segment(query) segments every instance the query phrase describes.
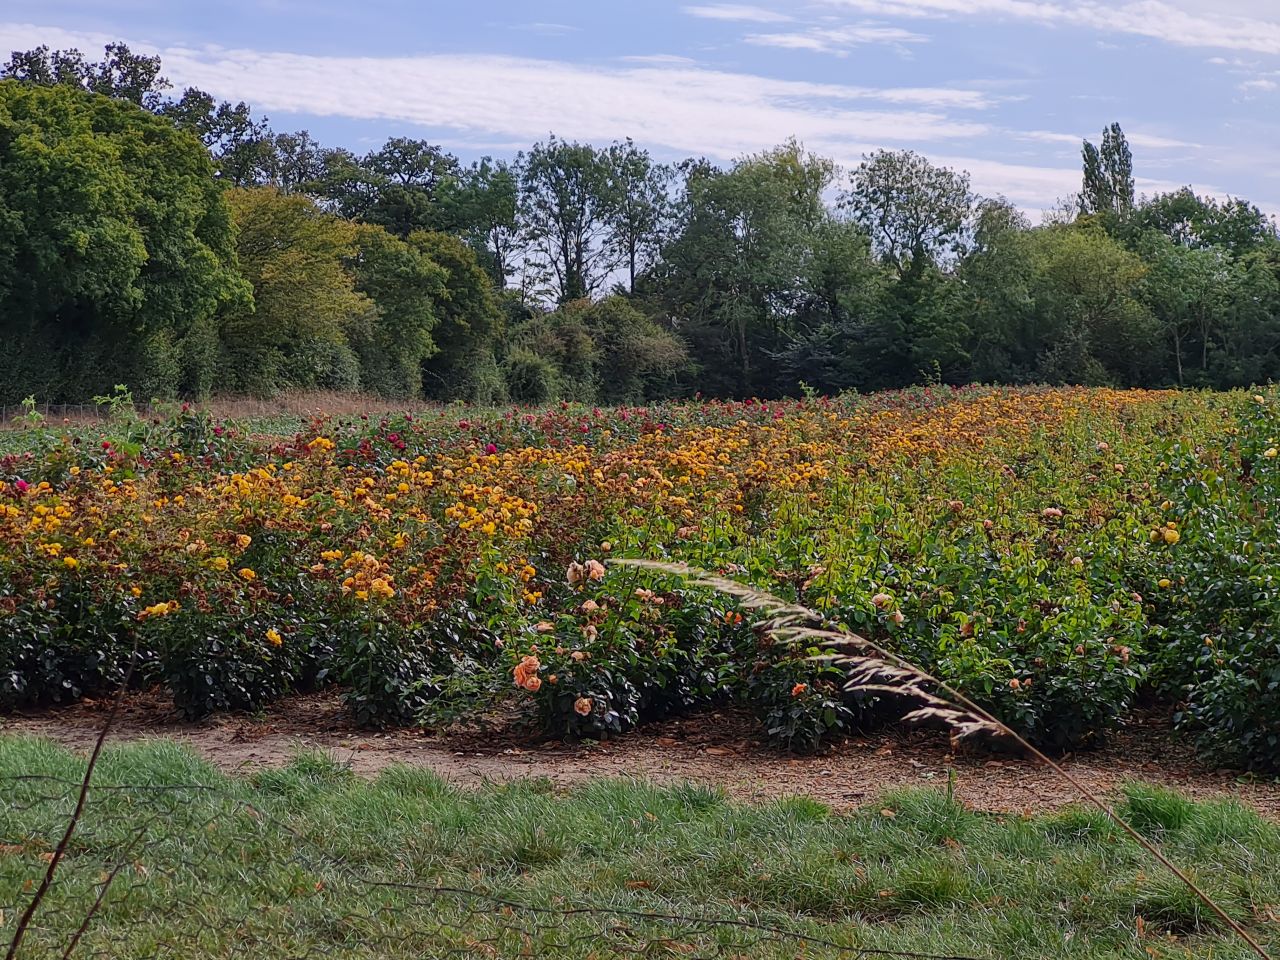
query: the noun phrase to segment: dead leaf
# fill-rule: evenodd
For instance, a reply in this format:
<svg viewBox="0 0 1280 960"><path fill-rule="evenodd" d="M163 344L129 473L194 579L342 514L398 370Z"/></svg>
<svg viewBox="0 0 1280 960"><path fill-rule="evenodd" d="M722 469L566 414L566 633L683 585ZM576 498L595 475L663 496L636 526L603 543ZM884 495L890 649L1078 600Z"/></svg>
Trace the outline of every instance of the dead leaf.
<svg viewBox="0 0 1280 960"><path fill-rule="evenodd" d="M892 819L896 817L896 812L889 808L884 808L880 810L880 815L884 817Z"/></svg>

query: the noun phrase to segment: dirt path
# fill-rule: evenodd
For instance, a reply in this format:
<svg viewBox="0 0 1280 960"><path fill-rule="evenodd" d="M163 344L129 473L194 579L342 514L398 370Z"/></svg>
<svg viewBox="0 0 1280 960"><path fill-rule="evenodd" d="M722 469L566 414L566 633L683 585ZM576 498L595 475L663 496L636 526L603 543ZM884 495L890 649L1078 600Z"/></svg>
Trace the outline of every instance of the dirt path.
<svg viewBox="0 0 1280 960"><path fill-rule="evenodd" d="M325 748L359 774L369 775L395 763L425 766L462 785L540 776L563 788L596 777L637 777L659 782L691 780L719 786L736 799L755 800L805 793L839 810L860 805L898 787L945 784L950 768L956 769L958 794L975 809L1016 812L1053 808L1077 799L1069 787L1047 771L1027 762L981 754L953 755L945 736L895 731L846 742L823 756L793 757L763 745L750 719L732 711L708 713L654 725L610 743L574 745L536 742L506 733L443 737L401 730L378 734L352 729L334 695L299 697L281 703L262 719L228 715L200 725L179 722L159 699L146 694L130 700L116 722L115 741L165 737L187 742L221 769L239 773L288 762L300 749ZM1067 758L1066 768L1092 788L1108 793L1129 779L1172 786L1193 797L1233 796L1280 821L1280 783L1244 777L1236 771L1213 770L1197 762L1183 739L1175 737L1162 720L1147 720L1120 732L1104 749ZM106 712L106 704L84 704L0 720L0 731L43 736L79 749L91 744Z"/></svg>

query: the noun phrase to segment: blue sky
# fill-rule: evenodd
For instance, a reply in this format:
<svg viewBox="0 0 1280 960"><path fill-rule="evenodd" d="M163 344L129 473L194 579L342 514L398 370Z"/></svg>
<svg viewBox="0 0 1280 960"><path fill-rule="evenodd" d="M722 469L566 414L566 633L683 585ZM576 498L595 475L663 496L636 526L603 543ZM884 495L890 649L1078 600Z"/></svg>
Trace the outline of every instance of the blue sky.
<svg viewBox="0 0 1280 960"><path fill-rule="evenodd" d="M480 3L391 0L224 0L216 4L166 0L6 0L0 13L0 51L46 44L96 52L111 38L162 56L171 81L251 104L278 129L308 128L320 141L365 151L393 134L429 138L464 156L509 155L550 133L602 143L630 136L664 159L696 154L726 161L792 137L850 167L870 148L909 148L970 172L980 193L1005 196L1029 211L1047 208L1079 186L1079 140L1117 119L1129 134L1142 193L1190 184L1205 192L1243 196L1274 213L1280 205L1280 0L761 0L757 3L490 0Z"/></svg>

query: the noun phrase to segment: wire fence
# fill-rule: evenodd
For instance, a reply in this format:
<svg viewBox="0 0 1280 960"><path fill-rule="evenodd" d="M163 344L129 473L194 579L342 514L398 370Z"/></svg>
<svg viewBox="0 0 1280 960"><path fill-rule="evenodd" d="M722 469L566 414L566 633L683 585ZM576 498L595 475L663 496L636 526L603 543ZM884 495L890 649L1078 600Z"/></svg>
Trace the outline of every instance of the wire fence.
<svg viewBox="0 0 1280 960"><path fill-rule="evenodd" d="M6 960L79 957L277 957L281 958L526 957L846 958L893 957L939 958L934 954L878 948L865 933L834 940L829 927L805 931L797 920L779 924L745 910L693 916L665 910L662 903L594 902L583 893L520 896L520 876L475 876L468 885L445 882L413 845L390 852L352 841L338 819L326 824L291 814L288 792L261 794L267 802L251 802L216 783L117 782L93 779L93 758L83 779L41 771L0 779L0 942L10 940Z"/></svg>

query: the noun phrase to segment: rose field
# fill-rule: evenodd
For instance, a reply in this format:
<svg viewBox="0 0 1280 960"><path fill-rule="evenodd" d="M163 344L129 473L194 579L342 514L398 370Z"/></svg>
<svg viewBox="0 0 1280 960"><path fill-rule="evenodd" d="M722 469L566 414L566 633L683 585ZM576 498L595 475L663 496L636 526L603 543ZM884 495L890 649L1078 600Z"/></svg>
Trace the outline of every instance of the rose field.
<svg viewBox="0 0 1280 960"><path fill-rule="evenodd" d="M1043 747L1058 751L1092 746L1138 711L1161 710L1219 764L1280 770L1280 463L1280 395L977 387L931 389L803 401L687 402L638 408L438 409L404 417L323 419L308 423L218 422L193 409L145 420L124 411L103 427L29 428L0 435L0 702L5 711L108 696L122 684L165 688L184 717L263 708L285 695L334 686L359 724L437 726L493 714L561 738L606 738L660 717L731 703L750 709L771 741L795 751L899 718L900 705L844 686L841 673L806 649L774 640L728 598L613 559L679 560L801 603L931 671Z"/></svg>

